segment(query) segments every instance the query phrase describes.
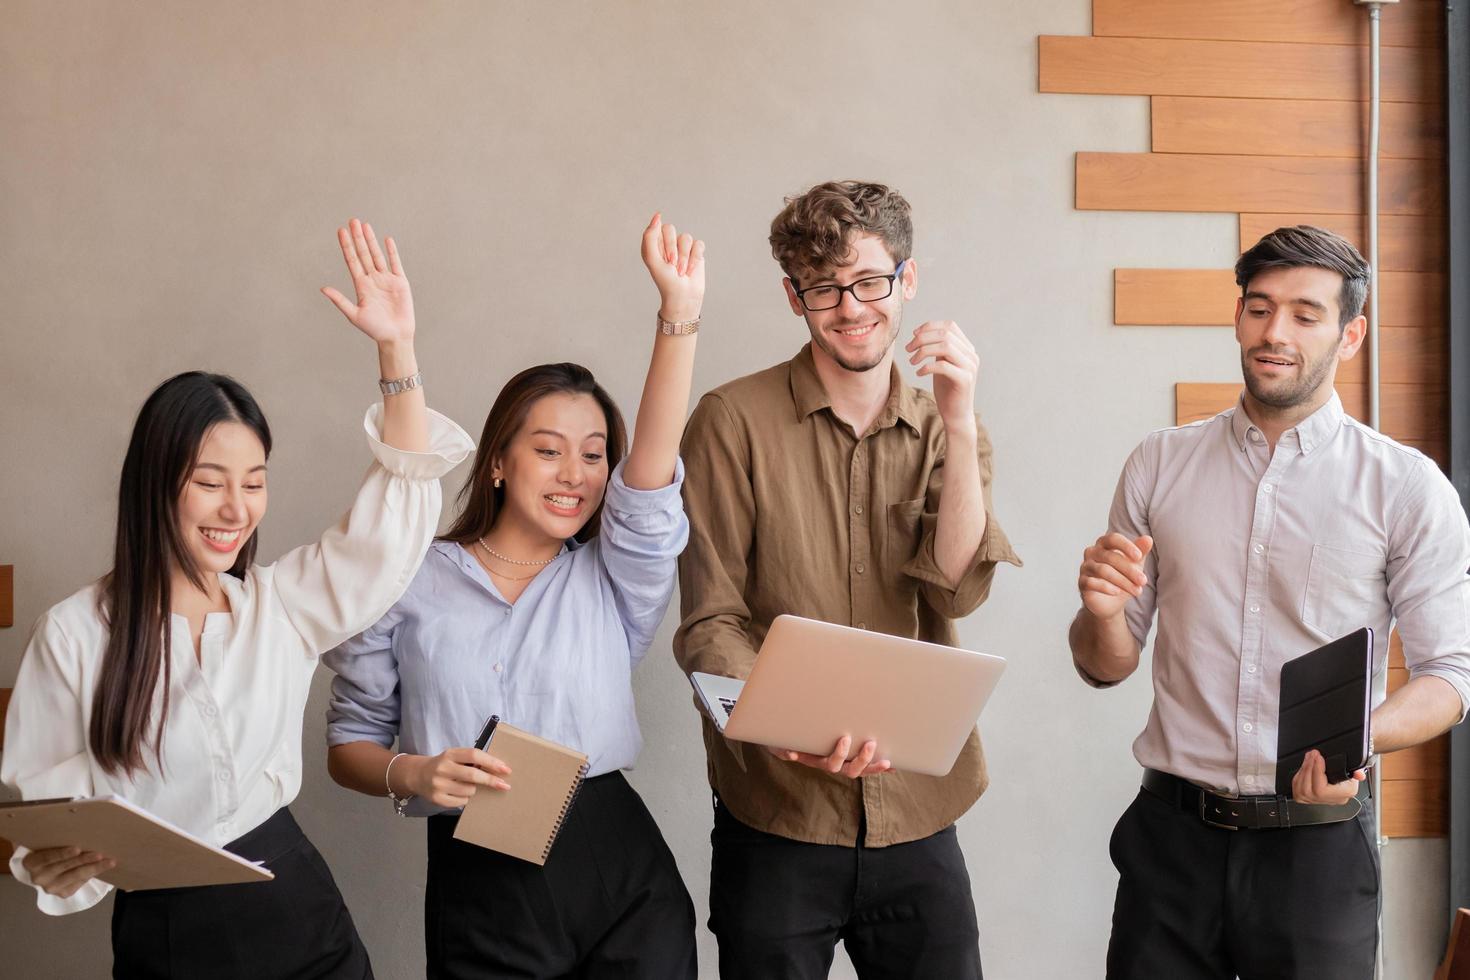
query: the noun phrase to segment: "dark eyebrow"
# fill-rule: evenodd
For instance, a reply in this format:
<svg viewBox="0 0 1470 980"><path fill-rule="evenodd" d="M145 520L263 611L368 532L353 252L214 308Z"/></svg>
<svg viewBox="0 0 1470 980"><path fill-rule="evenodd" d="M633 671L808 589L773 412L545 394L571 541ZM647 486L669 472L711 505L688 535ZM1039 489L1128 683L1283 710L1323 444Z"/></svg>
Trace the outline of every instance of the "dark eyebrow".
<svg viewBox="0 0 1470 980"><path fill-rule="evenodd" d="M545 429L532 430L532 435L545 435L565 440L566 438L563 434L555 430ZM586 438L600 438L606 440L606 435L601 432L593 432Z"/></svg>
<svg viewBox="0 0 1470 980"><path fill-rule="evenodd" d="M853 272L851 276L853 282L872 277L894 274L877 268L870 267ZM836 284L837 280L833 274L814 278L812 282L817 285Z"/></svg>
<svg viewBox="0 0 1470 980"><path fill-rule="evenodd" d="M1298 297L1287 301L1292 305L1306 306L1323 314L1328 312L1327 305L1307 297ZM1267 294L1257 291L1245 292L1243 299L1248 300L1257 299L1275 303L1275 299Z"/></svg>
<svg viewBox="0 0 1470 980"><path fill-rule="evenodd" d="M223 465L205 462L195 463L195 469L209 469L228 474L228 471ZM268 467L264 464L260 464L247 471L247 473L254 473L258 471L265 471Z"/></svg>

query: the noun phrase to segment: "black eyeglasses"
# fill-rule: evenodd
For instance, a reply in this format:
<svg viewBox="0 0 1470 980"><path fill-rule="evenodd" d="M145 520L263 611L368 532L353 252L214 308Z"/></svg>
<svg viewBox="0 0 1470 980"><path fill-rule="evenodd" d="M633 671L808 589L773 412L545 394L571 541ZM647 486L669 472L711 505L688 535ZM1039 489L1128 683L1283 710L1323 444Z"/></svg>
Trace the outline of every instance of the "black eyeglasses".
<svg viewBox="0 0 1470 980"><path fill-rule="evenodd" d="M818 312L836 308L841 304L843 292L849 292L859 302L867 303L887 298L891 295L895 279L900 275L907 260L900 262L892 274L866 277L844 286L834 285L821 285L793 290L806 310L810 312Z"/></svg>

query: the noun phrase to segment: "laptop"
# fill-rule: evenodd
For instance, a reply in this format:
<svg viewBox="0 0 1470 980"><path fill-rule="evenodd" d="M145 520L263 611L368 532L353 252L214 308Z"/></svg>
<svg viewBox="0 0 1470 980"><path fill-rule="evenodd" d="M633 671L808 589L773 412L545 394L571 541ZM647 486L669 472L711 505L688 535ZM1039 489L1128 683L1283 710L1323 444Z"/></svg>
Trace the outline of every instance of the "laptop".
<svg viewBox="0 0 1470 980"><path fill-rule="evenodd" d="M843 734L852 735L851 758L870 739L877 741L876 759L888 759L895 770L942 776L951 770L1006 664L1001 657L783 614L774 620L758 654L754 668L746 681L699 672L689 676L708 716L728 739L827 756Z"/></svg>

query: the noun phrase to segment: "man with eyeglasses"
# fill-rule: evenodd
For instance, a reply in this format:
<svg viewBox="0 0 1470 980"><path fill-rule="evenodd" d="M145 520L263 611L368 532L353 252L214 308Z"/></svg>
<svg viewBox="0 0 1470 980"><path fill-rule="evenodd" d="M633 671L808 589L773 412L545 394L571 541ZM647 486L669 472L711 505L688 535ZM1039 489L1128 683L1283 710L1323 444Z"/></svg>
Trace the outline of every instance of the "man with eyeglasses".
<svg viewBox="0 0 1470 980"><path fill-rule="evenodd" d="M986 598L998 561L1021 564L989 511L991 444L973 409L978 358L972 345L953 321L929 321L916 328L903 350L921 377L933 378L933 395L905 384L893 362L903 306L917 290L909 203L880 183L825 182L790 200L772 223L770 239L792 313L805 319L811 340L793 359L705 394L690 419L682 446L690 542L679 564L683 620L673 644L682 669L745 678L773 618L784 613L939 643L955 643L954 619L969 614ZM978 735L973 732L950 774L940 778L893 771L872 742L853 747L843 737L826 757L729 741L705 718L703 730L715 799L709 925L719 941L722 978L826 977L839 939L862 977L978 978L981 974L974 902L953 824L978 798L988 781Z"/></svg>

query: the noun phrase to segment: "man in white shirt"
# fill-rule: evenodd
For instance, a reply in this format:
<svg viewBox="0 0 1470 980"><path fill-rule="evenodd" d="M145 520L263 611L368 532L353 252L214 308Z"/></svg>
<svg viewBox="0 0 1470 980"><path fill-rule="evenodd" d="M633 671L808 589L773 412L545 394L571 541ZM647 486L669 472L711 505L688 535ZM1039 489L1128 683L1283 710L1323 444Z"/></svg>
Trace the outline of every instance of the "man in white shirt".
<svg viewBox="0 0 1470 980"><path fill-rule="evenodd" d="M1242 289L1234 320L1246 388L1237 407L1207 420L1153 433L1130 455L1117 488L1106 533L1084 552L1078 583L1083 603L1069 634L1076 669L1094 687L1112 687L1135 671L1156 610L1160 627L1153 651L1154 706L1133 751L1145 770L1143 789L1118 823L1109 848L1120 875L1107 965L1111 978L1372 977L1379 882L1365 772L1330 784L1321 753L1311 752L1293 778L1290 801L1274 795L1281 664L1366 624L1376 633L1373 736L1376 752L1396 752L1435 737L1463 718L1470 699L1470 525L1452 486L1431 460L1346 416L1333 388L1337 365L1355 355L1364 340L1369 267L1351 243L1321 228L1278 228L1240 257L1235 276ZM1390 629L1397 625L1411 679L1385 699L1384 682Z"/></svg>

